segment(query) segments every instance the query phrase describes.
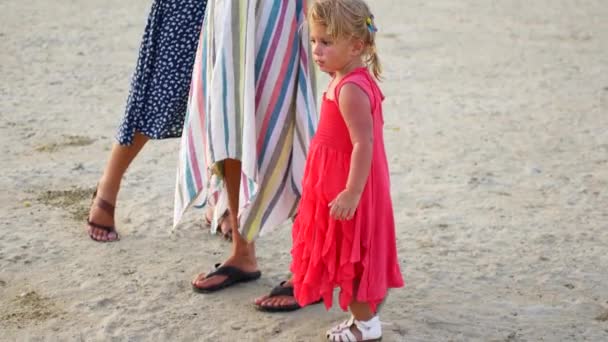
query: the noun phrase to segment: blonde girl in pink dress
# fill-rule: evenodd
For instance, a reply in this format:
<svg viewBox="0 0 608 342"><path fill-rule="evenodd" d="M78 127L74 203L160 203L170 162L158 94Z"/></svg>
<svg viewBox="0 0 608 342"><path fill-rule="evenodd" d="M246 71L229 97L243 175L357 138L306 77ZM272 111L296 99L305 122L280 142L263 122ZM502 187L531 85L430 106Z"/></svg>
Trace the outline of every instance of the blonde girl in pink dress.
<svg viewBox="0 0 608 342"><path fill-rule="evenodd" d="M397 257L394 217L390 192L389 172L383 137L382 93L377 83L381 70L375 44L376 28L369 8L363 0L317 0L311 6L308 17L314 60L321 70L330 74L332 79L323 97L319 125L308 152L303 183L303 193L293 229L292 265L295 298L302 307L322 298L327 308L331 307L334 288L340 288L339 305L344 310L351 310L351 318L329 330L326 335L330 341L372 341L382 338L381 324L378 315L378 305L384 301L389 288L398 288L404 285Z"/></svg>

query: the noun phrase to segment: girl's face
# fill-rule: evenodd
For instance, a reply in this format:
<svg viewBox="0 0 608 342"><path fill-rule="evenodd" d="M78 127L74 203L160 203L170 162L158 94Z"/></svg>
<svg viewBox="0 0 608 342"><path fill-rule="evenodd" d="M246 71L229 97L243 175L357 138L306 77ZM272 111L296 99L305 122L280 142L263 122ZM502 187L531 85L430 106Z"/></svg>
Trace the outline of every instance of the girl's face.
<svg viewBox="0 0 608 342"><path fill-rule="evenodd" d="M362 45L359 41L352 39L334 39L327 34L326 26L312 23L310 26L310 34L313 56L314 61L323 72L332 73L338 72L347 68L361 57Z"/></svg>

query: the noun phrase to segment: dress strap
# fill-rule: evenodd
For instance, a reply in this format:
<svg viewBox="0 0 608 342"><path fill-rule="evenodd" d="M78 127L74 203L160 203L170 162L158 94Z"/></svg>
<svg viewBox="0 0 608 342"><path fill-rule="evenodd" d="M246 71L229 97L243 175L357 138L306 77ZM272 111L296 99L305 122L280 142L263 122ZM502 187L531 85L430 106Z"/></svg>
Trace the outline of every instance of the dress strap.
<svg viewBox="0 0 608 342"><path fill-rule="evenodd" d="M377 112L384 97L375 81L371 76L366 68L362 67L354 70L343 78L336 86L334 96L336 103L339 103L339 94L343 86L348 83L353 83L363 90L368 96L372 110L372 114Z"/></svg>

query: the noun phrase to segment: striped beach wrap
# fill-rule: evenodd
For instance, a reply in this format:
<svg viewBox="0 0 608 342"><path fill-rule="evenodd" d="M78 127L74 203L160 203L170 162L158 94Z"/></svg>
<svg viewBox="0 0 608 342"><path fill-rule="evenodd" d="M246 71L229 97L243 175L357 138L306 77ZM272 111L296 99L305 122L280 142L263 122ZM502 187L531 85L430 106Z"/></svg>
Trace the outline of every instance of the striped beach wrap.
<svg viewBox="0 0 608 342"><path fill-rule="evenodd" d="M202 207L212 201L216 208L212 227L216 227L217 219L227 206L227 196L221 177L221 161L228 158L241 160L242 164L239 204L239 218L242 235L251 241L292 217L299 203L306 154L317 124L316 98L308 29L305 24L306 0L216 0L209 1L195 61L187 115L181 140L177 174L174 213L174 226L178 225L185 211L192 206Z"/></svg>

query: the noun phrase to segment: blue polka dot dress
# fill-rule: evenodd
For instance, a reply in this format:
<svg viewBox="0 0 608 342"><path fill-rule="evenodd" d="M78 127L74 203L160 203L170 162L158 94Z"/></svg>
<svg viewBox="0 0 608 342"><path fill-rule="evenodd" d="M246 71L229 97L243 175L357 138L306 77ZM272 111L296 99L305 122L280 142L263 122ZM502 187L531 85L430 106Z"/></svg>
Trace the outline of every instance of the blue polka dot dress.
<svg viewBox="0 0 608 342"><path fill-rule="evenodd" d="M125 114L117 135L118 142L122 145L128 145L132 143L135 132L139 132L153 139L161 139L181 136L186 111L195 54L207 2L206 0L155 0L152 5L141 45L136 69L133 76Z"/></svg>

